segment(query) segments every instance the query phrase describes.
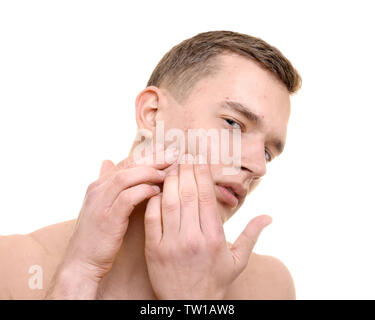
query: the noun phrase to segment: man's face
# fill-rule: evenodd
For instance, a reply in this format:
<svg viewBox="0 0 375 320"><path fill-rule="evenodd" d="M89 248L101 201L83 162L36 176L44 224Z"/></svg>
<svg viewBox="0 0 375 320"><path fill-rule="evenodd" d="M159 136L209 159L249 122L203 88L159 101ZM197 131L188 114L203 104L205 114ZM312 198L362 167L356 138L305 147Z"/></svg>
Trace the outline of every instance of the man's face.
<svg viewBox="0 0 375 320"><path fill-rule="evenodd" d="M267 162L272 158L278 156L286 140L287 127L290 111L290 102L288 90L282 83L271 74L260 67L253 61L235 54L224 54L219 57L220 67L219 72L212 76L206 77L197 82L188 98L181 105L164 90L166 98L155 119L164 121L165 131L174 128L184 130L187 136L187 130L192 128L197 129L226 129L231 130L235 128L241 129L241 168L236 175L223 175L223 168L231 165L220 163L210 165L220 212L223 222L228 219L237 211L244 201L245 196L251 192L260 182L261 177L265 175ZM234 199L232 193L228 188L237 191ZM208 149L212 147L209 142ZM192 152L198 153L198 149Z"/></svg>

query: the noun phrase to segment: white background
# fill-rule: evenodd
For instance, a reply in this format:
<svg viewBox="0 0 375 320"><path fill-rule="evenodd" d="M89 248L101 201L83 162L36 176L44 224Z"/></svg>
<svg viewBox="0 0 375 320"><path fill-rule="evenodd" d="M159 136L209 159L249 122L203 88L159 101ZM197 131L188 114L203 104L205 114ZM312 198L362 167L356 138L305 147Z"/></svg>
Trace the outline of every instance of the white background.
<svg viewBox="0 0 375 320"><path fill-rule="evenodd" d="M255 252L276 256L288 267L295 281L298 299L375 299L374 216L375 212L373 203L374 159L374 29L372 1L175 1L0 1L0 16L0 234L27 233L44 226L77 217L87 185L96 179L102 159L111 159L116 162L127 156L136 129L134 109L135 96L144 88L155 65L171 47L200 32L212 30L232 30L260 37L281 50L298 69L303 79L303 88L293 99L287 146L283 155L270 166L264 182L248 199L246 205L225 225L228 238L233 241L251 217L265 213L273 216L273 222L259 238Z"/></svg>

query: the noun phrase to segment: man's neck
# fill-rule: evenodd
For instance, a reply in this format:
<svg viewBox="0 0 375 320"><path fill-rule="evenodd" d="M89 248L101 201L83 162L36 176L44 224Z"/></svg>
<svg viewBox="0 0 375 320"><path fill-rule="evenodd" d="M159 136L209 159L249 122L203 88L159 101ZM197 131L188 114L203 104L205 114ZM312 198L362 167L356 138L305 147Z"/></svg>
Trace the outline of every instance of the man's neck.
<svg viewBox="0 0 375 320"><path fill-rule="evenodd" d="M148 275L144 251L145 243L144 214L146 206L145 201L134 209L130 217L128 228L121 247L117 255L112 268L103 279L100 286L98 297L104 299L155 299Z"/></svg>

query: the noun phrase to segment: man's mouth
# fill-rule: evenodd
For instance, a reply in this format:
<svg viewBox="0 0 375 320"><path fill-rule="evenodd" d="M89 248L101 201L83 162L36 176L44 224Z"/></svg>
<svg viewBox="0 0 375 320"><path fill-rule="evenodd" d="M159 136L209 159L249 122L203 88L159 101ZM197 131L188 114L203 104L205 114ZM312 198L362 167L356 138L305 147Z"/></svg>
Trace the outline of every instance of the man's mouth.
<svg viewBox="0 0 375 320"><path fill-rule="evenodd" d="M227 205L231 208L233 208L237 207L241 199L240 195L235 192L231 186L228 186L220 184L216 184L215 187L216 192L218 200L223 203Z"/></svg>
<svg viewBox="0 0 375 320"><path fill-rule="evenodd" d="M247 190L240 183L234 182L216 182L215 185L215 192L217 200L223 204L233 209L237 207L238 205L242 204L247 195ZM160 184L161 191L163 191L164 182Z"/></svg>

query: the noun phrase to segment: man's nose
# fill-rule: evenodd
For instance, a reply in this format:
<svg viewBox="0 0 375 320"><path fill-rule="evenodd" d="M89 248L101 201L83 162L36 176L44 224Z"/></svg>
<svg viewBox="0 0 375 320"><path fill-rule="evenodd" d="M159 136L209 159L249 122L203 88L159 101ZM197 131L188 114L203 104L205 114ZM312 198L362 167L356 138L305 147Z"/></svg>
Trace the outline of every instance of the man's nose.
<svg viewBox="0 0 375 320"><path fill-rule="evenodd" d="M247 172L251 173L251 178L255 179L260 178L266 174L266 163L265 152L263 143L257 143L242 149L241 164L241 170L247 171Z"/></svg>

